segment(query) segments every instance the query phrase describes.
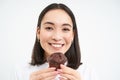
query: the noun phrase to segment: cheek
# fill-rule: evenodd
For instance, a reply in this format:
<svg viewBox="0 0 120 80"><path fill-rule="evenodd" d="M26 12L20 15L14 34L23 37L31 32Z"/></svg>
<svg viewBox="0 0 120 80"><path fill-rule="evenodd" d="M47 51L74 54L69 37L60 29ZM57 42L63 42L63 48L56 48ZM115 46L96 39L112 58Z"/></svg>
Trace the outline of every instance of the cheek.
<svg viewBox="0 0 120 80"><path fill-rule="evenodd" d="M41 31L40 36L39 34L40 40L41 45L42 45L48 40L49 36L47 33Z"/></svg>
<svg viewBox="0 0 120 80"><path fill-rule="evenodd" d="M67 35L66 35L65 39L67 44L71 44L73 40L73 35L71 34Z"/></svg>
<svg viewBox="0 0 120 80"><path fill-rule="evenodd" d="M42 41L42 42L46 39L44 35L43 34L42 32L39 36L40 37L40 41Z"/></svg>

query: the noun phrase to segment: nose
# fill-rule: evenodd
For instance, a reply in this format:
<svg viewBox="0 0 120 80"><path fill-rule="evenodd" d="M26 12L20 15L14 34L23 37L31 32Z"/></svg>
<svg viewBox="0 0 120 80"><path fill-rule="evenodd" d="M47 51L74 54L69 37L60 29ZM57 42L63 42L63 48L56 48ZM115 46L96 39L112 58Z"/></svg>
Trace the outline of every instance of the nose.
<svg viewBox="0 0 120 80"><path fill-rule="evenodd" d="M60 32L54 32L52 36L52 39L55 41L60 41L62 38L62 36Z"/></svg>

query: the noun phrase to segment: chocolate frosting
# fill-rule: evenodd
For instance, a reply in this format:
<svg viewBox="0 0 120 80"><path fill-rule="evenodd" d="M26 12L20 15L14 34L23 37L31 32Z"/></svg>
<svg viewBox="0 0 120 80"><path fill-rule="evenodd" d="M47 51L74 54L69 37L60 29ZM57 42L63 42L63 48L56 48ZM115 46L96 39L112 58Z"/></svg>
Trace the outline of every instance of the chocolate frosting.
<svg viewBox="0 0 120 80"><path fill-rule="evenodd" d="M58 52L59 53L54 53L50 55L47 59L48 63L49 63L49 67L56 67L56 71L58 69L60 69L60 64L61 64L65 65L63 64L67 61L67 57L62 53Z"/></svg>

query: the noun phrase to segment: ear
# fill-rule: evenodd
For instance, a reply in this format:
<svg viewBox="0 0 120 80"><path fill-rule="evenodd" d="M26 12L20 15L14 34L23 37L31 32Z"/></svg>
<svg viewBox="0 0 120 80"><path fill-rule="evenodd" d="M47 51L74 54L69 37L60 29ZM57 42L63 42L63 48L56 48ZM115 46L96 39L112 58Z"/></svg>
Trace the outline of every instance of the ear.
<svg viewBox="0 0 120 80"><path fill-rule="evenodd" d="M40 40L40 28L38 26L36 31L37 39Z"/></svg>

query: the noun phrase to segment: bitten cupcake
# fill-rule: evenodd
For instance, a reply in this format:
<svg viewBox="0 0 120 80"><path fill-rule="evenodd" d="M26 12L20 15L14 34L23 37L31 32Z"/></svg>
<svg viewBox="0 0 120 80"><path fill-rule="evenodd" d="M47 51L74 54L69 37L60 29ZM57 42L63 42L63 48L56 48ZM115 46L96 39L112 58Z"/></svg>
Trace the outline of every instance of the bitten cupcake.
<svg viewBox="0 0 120 80"><path fill-rule="evenodd" d="M64 65L67 60L67 58L63 53L57 52L59 53L54 53L50 55L47 59L48 63L49 63L49 67L56 67L56 71L58 69L60 69L60 64L63 64Z"/></svg>

